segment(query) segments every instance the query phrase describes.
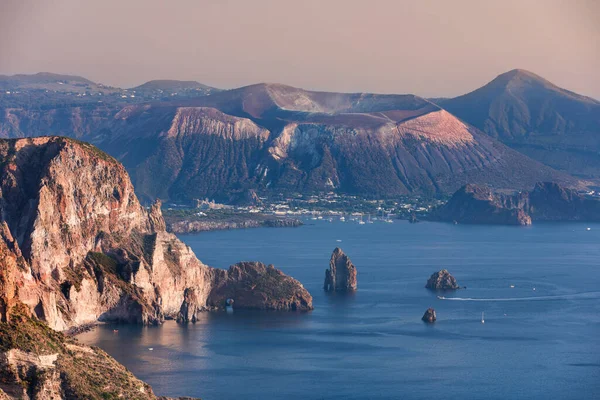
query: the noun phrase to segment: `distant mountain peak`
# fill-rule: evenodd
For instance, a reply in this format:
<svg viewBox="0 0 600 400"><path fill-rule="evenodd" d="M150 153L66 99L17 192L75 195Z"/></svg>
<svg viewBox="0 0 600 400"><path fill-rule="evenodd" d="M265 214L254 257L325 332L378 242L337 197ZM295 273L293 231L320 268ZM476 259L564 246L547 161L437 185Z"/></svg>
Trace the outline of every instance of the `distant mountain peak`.
<svg viewBox="0 0 600 400"><path fill-rule="evenodd" d="M152 80L144 83L138 86L132 88L132 90L166 90L170 91L172 90L193 89L208 90L213 88L196 81L173 80L171 79L159 79L157 80Z"/></svg>
<svg viewBox="0 0 600 400"><path fill-rule="evenodd" d="M494 87L498 86L505 87L526 87L537 86L550 89L563 90L542 77L532 72L522 69L514 69L499 75L486 86Z"/></svg>

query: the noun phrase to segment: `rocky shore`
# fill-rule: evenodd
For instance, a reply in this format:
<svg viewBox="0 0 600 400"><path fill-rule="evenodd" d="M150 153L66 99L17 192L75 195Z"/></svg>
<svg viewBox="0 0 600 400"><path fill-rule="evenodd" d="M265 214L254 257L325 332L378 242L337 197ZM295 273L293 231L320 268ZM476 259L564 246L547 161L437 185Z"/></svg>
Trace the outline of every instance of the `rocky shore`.
<svg viewBox="0 0 600 400"><path fill-rule="evenodd" d="M165 218L167 225L167 231L177 234L185 234L202 232L206 231L268 227L280 228L285 227L298 227L303 225L301 220L294 218L280 217L262 214L242 215L239 214L228 220L220 218L215 220L209 217L189 218L179 218L175 216L166 216Z"/></svg>
<svg viewBox="0 0 600 400"><path fill-rule="evenodd" d="M541 182L536 184L533 190L509 194L495 192L489 188L470 184L463 187L456 192L446 204L433 211L428 218L432 220L445 221L459 223L474 224L530 225L536 221L577 221L596 222L600 221L600 200L589 198L572 189L566 188L552 182Z"/></svg>

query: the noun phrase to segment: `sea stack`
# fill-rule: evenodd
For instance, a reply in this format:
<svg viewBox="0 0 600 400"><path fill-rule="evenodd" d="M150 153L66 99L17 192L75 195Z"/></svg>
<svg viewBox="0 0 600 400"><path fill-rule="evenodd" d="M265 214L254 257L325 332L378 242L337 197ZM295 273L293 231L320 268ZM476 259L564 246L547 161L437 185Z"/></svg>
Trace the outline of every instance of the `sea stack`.
<svg viewBox="0 0 600 400"><path fill-rule="evenodd" d="M335 248L331 256L329 269L327 269L325 273L324 288L325 291L353 291L357 289L357 272L356 268L352 263L349 257L339 248Z"/></svg>
<svg viewBox="0 0 600 400"><path fill-rule="evenodd" d="M436 313L434 309L432 308L428 308L422 318L423 321L428 323L432 323L436 321Z"/></svg>
<svg viewBox="0 0 600 400"><path fill-rule="evenodd" d="M428 280L426 286L424 286L428 289L437 290L454 290L459 289L456 279L445 269L438 272L433 273Z"/></svg>

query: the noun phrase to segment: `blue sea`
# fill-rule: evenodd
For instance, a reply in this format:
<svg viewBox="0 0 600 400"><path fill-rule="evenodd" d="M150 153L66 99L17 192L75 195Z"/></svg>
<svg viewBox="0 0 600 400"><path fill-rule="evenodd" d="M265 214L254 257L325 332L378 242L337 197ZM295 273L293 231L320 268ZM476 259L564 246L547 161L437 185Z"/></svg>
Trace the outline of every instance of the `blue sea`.
<svg viewBox="0 0 600 400"><path fill-rule="evenodd" d="M423 222L415 225L403 222L364 224L310 220L301 228L267 228L211 232L180 236L204 263L221 269L241 260L256 260L273 265L301 281L314 297L314 311L306 313L257 312L203 313L196 324L179 325L170 320L160 327L118 326L118 333L113 333L114 325L105 325L77 337L84 343L100 346L153 388L158 395L201 397L205 400L230 399L487 399L600 399L600 224L536 224L530 227L473 226ZM348 254L358 269L358 291L352 295L325 294L321 287L332 250L338 246ZM445 301L423 287L430 275L446 267L466 289L447 294ZM438 321L430 326L420 320L428 306L436 309ZM480 323L484 311L486 324Z"/></svg>

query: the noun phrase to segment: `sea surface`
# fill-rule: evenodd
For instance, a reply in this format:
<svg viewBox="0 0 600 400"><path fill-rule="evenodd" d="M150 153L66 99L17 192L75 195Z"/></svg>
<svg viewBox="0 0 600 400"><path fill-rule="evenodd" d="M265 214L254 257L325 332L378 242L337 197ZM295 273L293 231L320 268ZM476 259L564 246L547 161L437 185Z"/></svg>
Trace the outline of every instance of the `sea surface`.
<svg viewBox="0 0 600 400"><path fill-rule="evenodd" d="M201 397L205 400L232 399L509 399L600 399L600 224L536 224L530 227L474 226L424 222L412 225L405 222L361 224L310 220L301 228L267 228L211 232L180 236L204 263L221 269L241 260L257 260L272 264L301 281L314 297L314 311L306 313L255 312L203 313L196 324L180 325L170 321L159 327L105 325L79 336L80 341L101 347L154 388L158 395ZM324 294L322 284L331 253L337 245L350 256L358 271L358 290L354 295ZM446 267L466 289L443 295L423 289L428 276ZM431 326L420 321L427 307L435 307L438 320Z"/></svg>

